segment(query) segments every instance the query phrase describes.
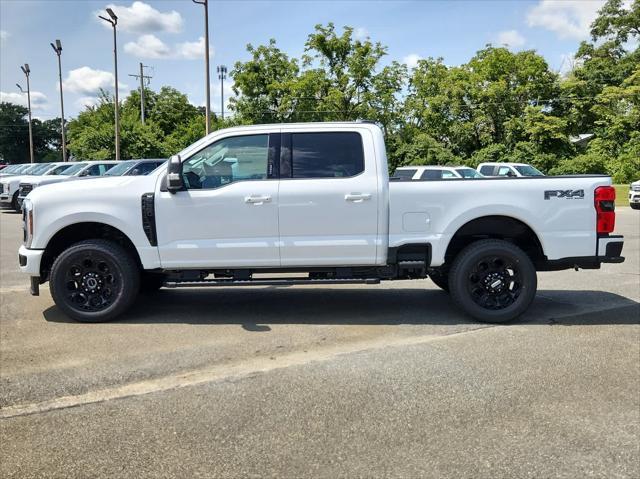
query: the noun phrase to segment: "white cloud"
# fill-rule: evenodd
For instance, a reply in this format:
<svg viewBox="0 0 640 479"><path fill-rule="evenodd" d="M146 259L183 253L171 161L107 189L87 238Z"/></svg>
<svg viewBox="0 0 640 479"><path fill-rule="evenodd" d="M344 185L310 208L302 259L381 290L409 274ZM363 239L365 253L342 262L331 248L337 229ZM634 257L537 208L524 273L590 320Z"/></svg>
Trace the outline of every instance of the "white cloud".
<svg viewBox="0 0 640 479"><path fill-rule="evenodd" d="M94 97L86 96L78 99L74 102L75 106L79 109L83 109L90 106L95 106L99 104L100 100L98 97Z"/></svg>
<svg viewBox="0 0 640 479"><path fill-rule="evenodd" d="M405 64L411 69L412 69L418 66L418 62L423 58L420 55L413 53L404 57L402 61Z"/></svg>
<svg viewBox="0 0 640 479"><path fill-rule="evenodd" d="M27 93L10 92L6 92L0 91L0 102L7 102L27 107L28 104ZM38 91L31 91L30 95L31 97L31 104L32 110L44 110L47 106L47 99L46 95Z"/></svg>
<svg viewBox="0 0 640 479"><path fill-rule="evenodd" d="M353 34L356 40L364 41L365 40L370 36L368 31L366 28L362 27L356 27Z"/></svg>
<svg viewBox="0 0 640 479"><path fill-rule="evenodd" d="M198 59L203 57L205 53L205 41L204 37L200 37L197 41L193 42L185 42L177 44L176 51L176 56L180 58L191 59ZM209 48L210 57L214 56L214 50L211 44Z"/></svg>
<svg viewBox="0 0 640 479"><path fill-rule="evenodd" d="M499 45L505 45L514 49L517 49L521 47L526 43L526 39L516 30L507 30L499 33L496 40Z"/></svg>
<svg viewBox="0 0 640 479"><path fill-rule="evenodd" d="M114 82L114 77L112 73L100 70L95 70L87 66L69 71L67 78L63 82L64 88L70 92L82 94L86 96L97 96L101 89L108 90L113 90ZM128 87L124 84L119 82L119 88L122 89Z"/></svg>
<svg viewBox="0 0 640 479"><path fill-rule="evenodd" d="M562 39L570 38L571 39L582 40L588 38L590 30L590 26L597 16L598 11L604 4L606 0L565 0L561 1L553 0L540 0L540 3L529 10L527 18L527 22L530 27L540 27L554 32Z"/></svg>
<svg viewBox="0 0 640 479"><path fill-rule="evenodd" d="M161 59L199 59L204 56L205 48L205 42L204 37L200 37L197 41L177 43L173 48L169 46L156 36L151 34L140 36L137 41L127 43L124 48L127 53L140 58ZM212 58L214 50L211 45L209 51Z"/></svg>
<svg viewBox="0 0 640 479"><path fill-rule="evenodd" d="M109 4L104 8L111 8L118 18L118 28L124 31L136 33L166 32L173 33L181 32L184 21L181 15L177 11L161 12L141 1L134 1L130 7L119 5ZM98 15L109 17L103 9L94 13ZM112 28L108 23L98 19L106 28Z"/></svg>
<svg viewBox="0 0 640 479"><path fill-rule="evenodd" d="M135 42L127 42L124 47L125 52L137 57L144 58L149 58L153 59L166 58L170 56L171 52L170 48L161 40L154 35L150 34L140 36Z"/></svg>

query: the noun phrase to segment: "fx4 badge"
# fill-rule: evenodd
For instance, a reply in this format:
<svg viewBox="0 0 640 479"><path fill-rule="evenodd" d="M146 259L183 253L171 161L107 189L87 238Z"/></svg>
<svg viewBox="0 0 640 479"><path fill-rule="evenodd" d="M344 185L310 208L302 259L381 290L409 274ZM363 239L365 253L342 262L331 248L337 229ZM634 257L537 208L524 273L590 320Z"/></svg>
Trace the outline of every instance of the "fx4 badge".
<svg viewBox="0 0 640 479"><path fill-rule="evenodd" d="M578 190L550 190L544 191L544 199L549 200L552 198L578 199L584 199L584 189Z"/></svg>

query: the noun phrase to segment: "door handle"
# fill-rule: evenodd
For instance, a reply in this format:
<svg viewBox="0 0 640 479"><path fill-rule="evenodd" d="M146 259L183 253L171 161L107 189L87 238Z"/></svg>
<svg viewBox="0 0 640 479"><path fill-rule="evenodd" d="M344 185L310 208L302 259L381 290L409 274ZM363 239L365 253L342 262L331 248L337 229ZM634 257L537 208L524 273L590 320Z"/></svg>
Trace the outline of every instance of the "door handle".
<svg viewBox="0 0 640 479"><path fill-rule="evenodd" d="M251 195L253 196L248 196L244 198L245 203L259 205L271 201L271 196L255 196Z"/></svg>
<svg viewBox="0 0 640 479"><path fill-rule="evenodd" d="M344 199L346 200L344 201L357 202L362 202L366 200L370 200L372 196L371 194L367 193L350 193L345 195Z"/></svg>

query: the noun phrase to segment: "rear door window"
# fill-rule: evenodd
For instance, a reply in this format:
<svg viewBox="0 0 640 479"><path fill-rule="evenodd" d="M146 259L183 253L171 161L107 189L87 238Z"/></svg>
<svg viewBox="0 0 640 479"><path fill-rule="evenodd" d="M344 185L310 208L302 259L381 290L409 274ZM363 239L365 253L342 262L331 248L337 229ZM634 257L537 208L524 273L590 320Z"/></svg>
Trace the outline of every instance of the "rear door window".
<svg viewBox="0 0 640 479"><path fill-rule="evenodd" d="M485 165L480 168L480 173L486 176L490 176L493 175L495 167L490 165Z"/></svg>
<svg viewBox="0 0 640 479"><path fill-rule="evenodd" d="M498 170L497 175L500 176L515 176L515 175L509 166L502 166L498 168Z"/></svg>
<svg viewBox="0 0 640 479"><path fill-rule="evenodd" d="M443 171L439 169L427 169L422 173L421 178L423 180L439 180L443 178Z"/></svg>
<svg viewBox="0 0 640 479"><path fill-rule="evenodd" d="M325 133L295 133L291 135L292 157L292 178L340 178L356 176L364 171L364 154L361 136L355 132L327 132Z"/></svg>
<svg viewBox="0 0 640 479"><path fill-rule="evenodd" d="M404 169L402 170L396 170L392 176L392 178L407 179L412 179L415 174L417 171L417 169Z"/></svg>

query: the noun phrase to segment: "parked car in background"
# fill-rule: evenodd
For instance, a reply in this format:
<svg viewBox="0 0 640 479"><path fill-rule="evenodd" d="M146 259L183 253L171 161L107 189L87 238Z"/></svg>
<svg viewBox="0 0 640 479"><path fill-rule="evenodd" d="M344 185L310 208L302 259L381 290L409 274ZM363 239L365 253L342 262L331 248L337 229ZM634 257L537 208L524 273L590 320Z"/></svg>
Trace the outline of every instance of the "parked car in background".
<svg viewBox="0 0 640 479"><path fill-rule="evenodd" d="M5 176L0 179L0 204L9 205L18 212L20 208L20 204L18 203L19 189L20 182L25 178L29 177L32 175L42 175L54 169L63 163L36 163L34 164L30 164L27 168L16 170L16 174Z"/></svg>
<svg viewBox="0 0 640 479"><path fill-rule="evenodd" d="M464 166L457 166L453 167L445 166L408 166L397 168L390 179L421 180L461 179L465 178L468 179L482 178L484 176L472 168Z"/></svg>
<svg viewBox="0 0 640 479"><path fill-rule="evenodd" d="M640 180L630 184L629 195L629 204L632 209L640 209Z"/></svg>
<svg viewBox="0 0 640 479"><path fill-rule="evenodd" d="M522 163L481 163L476 170L482 174L482 175L490 177L526 177L545 176L544 174L531 165Z"/></svg>
<svg viewBox="0 0 640 479"><path fill-rule="evenodd" d="M39 186L84 178L89 178L101 176L119 163L115 161L91 161L89 162L67 163L68 167L54 175L47 175L35 177L31 175L27 178L23 178L19 183L19 192L16 198L17 206L21 205L25 197L34 189Z"/></svg>
<svg viewBox="0 0 640 479"><path fill-rule="evenodd" d="M0 172L0 177L10 176L18 174L28 168L31 168L35 166L35 164L29 163L22 164L14 164L8 166Z"/></svg>
<svg viewBox="0 0 640 479"><path fill-rule="evenodd" d="M143 176L148 174L167 161L166 159L141 159L137 160L132 160L122 161L118 164L106 172L104 176Z"/></svg>

